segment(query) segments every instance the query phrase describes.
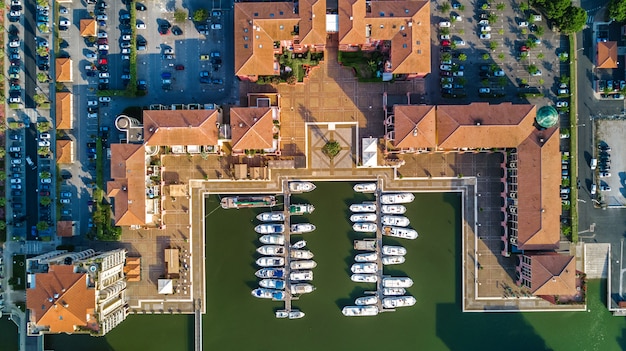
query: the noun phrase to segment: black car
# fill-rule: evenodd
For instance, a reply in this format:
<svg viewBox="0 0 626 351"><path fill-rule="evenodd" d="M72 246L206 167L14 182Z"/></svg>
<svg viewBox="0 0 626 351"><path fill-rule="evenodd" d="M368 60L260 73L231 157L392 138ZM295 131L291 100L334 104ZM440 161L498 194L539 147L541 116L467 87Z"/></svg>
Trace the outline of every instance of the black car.
<svg viewBox="0 0 626 351"><path fill-rule="evenodd" d="M72 174L70 173L62 173L62 176L61 174L62 179L70 179L72 178Z"/></svg>
<svg viewBox="0 0 626 351"><path fill-rule="evenodd" d="M21 170L22 169L18 166L12 166L11 169L12 172L20 172Z"/></svg>
<svg viewBox="0 0 626 351"><path fill-rule="evenodd" d="M96 107L88 107L88 112L91 113L96 113L98 112L98 108Z"/></svg>
<svg viewBox="0 0 626 351"><path fill-rule="evenodd" d="M173 26L171 30L172 34L178 36L183 34L183 32L181 28L177 26Z"/></svg>
<svg viewBox="0 0 626 351"><path fill-rule="evenodd" d="M140 3L136 3L135 7L137 11L145 11L147 10L146 6Z"/></svg>
<svg viewBox="0 0 626 351"><path fill-rule="evenodd" d="M10 156L13 158L21 158L21 153L19 152L10 152Z"/></svg>
<svg viewBox="0 0 626 351"><path fill-rule="evenodd" d="M20 196L22 195L22 191L20 190L12 190L11 193L12 196Z"/></svg>
<svg viewBox="0 0 626 351"><path fill-rule="evenodd" d="M86 144L88 148L94 148L96 147L96 143L94 142L89 142Z"/></svg>
<svg viewBox="0 0 626 351"><path fill-rule="evenodd" d="M530 87L529 84L523 83L522 82L519 86L519 88L528 88Z"/></svg>
<svg viewBox="0 0 626 351"><path fill-rule="evenodd" d="M160 35L165 35L169 34L170 28L169 26L165 25L160 25L158 30Z"/></svg>
<svg viewBox="0 0 626 351"><path fill-rule="evenodd" d="M38 66L39 70L46 71L48 71L50 67L49 64L39 64Z"/></svg>
<svg viewBox="0 0 626 351"><path fill-rule="evenodd" d="M98 85L98 90L108 90L109 88L109 84L105 83L101 83L99 84Z"/></svg>

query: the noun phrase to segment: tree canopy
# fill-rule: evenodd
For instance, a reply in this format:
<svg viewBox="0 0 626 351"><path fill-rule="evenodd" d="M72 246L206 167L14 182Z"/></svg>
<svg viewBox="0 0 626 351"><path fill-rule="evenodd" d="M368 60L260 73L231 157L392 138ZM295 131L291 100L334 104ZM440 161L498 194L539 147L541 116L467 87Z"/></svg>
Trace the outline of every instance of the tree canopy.
<svg viewBox="0 0 626 351"><path fill-rule="evenodd" d="M549 19L554 21L559 27L562 32L569 33L573 33L582 30L585 24L587 16L586 12L581 8L576 6L572 6L571 0L531 0L531 5L541 9ZM626 0L610 0L613 2L609 6L609 13L614 2L622 3L615 5L623 8L624 19L626 19ZM612 15L611 16L617 19L618 18Z"/></svg>
<svg viewBox="0 0 626 351"><path fill-rule="evenodd" d="M626 0L611 0L608 7L609 15L609 16L617 21L621 22L625 22L626 20Z"/></svg>
<svg viewBox="0 0 626 351"><path fill-rule="evenodd" d="M586 11L579 7L571 6L567 8L563 17L561 17L558 23L561 31L567 33L574 33L582 30L585 25L587 19L587 15Z"/></svg>

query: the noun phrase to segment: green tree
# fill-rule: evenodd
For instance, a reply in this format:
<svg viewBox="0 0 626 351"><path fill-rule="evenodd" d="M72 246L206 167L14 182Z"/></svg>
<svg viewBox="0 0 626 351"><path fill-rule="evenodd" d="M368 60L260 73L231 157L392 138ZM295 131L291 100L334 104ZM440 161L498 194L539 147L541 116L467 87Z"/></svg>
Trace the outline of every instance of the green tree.
<svg viewBox="0 0 626 351"><path fill-rule="evenodd" d="M464 35L465 32L464 29L459 29L458 32L460 35Z"/></svg>
<svg viewBox="0 0 626 351"><path fill-rule="evenodd" d="M625 22L626 20L626 1L622 0L611 0L609 3L608 9L609 13L609 17L614 19L619 22Z"/></svg>
<svg viewBox="0 0 626 351"><path fill-rule="evenodd" d="M490 49L493 51L497 48L498 44L497 42L493 41L491 41L489 45Z"/></svg>
<svg viewBox="0 0 626 351"><path fill-rule="evenodd" d="M37 154L40 156L47 156L50 152L50 151L49 147L38 147Z"/></svg>
<svg viewBox="0 0 626 351"><path fill-rule="evenodd" d="M466 61L468 57L467 56L466 54L462 53L459 56L459 60L462 61Z"/></svg>
<svg viewBox="0 0 626 351"><path fill-rule="evenodd" d="M0 147L0 159L4 159L6 155L6 149L4 147Z"/></svg>
<svg viewBox="0 0 626 351"><path fill-rule="evenodd" d="M526 1L522 1L519 6L519 10L523 12L525 12L529 10L529 6L527 2Z"/></svg>
<svg viewBox="0 0 626 351"><path fill-rule="evenodd" d="M542 78L538 80L539 85L543 85L545 82L546 81Z"/></svg>
<svg viewBox="0 0 626 351"><path fill-rule="evenodd" d="M543 36L545 31L544 27L542 26L537 26L536 33L537 36Z"/></svg>
<svg viewBox="0 0 626 351"><path fill-rule="evenodd" d="M37 125L37 131L40 133L42 133L50 131L51 127L50 123L48 122L38 122Z"/></svg>
<svg viewBox="0 0 626 351"><path fill-rule="evenodd" d="M498 85L502 87L505 87L506 86L508 82L506 77L499 77L498 80Z"/></svg>
<svg viewBox="0 0 626 351"><path fill-rule="evenodd" d="M37 55L44 57L48 56L49 54L49 48L44 46L38 46L36 50Z"/></svg>
<svg viewBox="0 0 626 351"><path fill-rule="evenodd" d="M465 5L461 4L459 8L459 11L463 12L465 9Z"/></svg>
<svg viewBox="0 0 626 351"><path fill-rule="evenodd" d="M489 85L489 80L487 79L483 79L482 81L481 79L481 84L486 87L487 86Z"/></svg>
<svg viewBox="0 0 626 351"><path fill-rule="evenodd" d="M441 57L442 60L444 61L448 61L452 59L452 55L449 53L443 53Z"/></svg>
<svg viewBox="0 0 626 351"><path fill-rule="evenodd" d="M47 6L49 5L48 0L38 0L36 1L37 5L42 6Z"/></svg>
<svg viewBox="0 0 626 351"><path fill-rule="evenodd" d="M503 11L506 7L507 6L503 3L499 3L496 5L496 9L500 11Z"/></svg>
<svg viewBox="0 0 626 351"><path fill-rule="evenodd" d="M0 181L3 182L6 180L6 172L4 171L0 171Z"/></svg>
<svg viewBox="0 0 626 351"><path fill-rule="evenodd" d="M441 35L449 35L450 33L450 29L445 27L444 28L440 28L439 32L440 32Z"/></svg>
<svg viewBox="0 0 626 351"><path fill-rule="evenodd" d="M335 140L329 140L322 148L322 152L331 160L338 155L341 150L341 146L340 143Z"/></svg>
<svg viewBox="0 0 626 351"><path fill-rule="evenodd" d="M48 229L49 227L48 223L44 221L41 221L37 223L36 228L39 231L44 231Z"/></svg>
<svg viewBox="0 0 626 351"><path fill-rule="evenodd" d="M499 29L498 32L499 35L503 35L504 33L504 29Z"/></svg>
<svg viewBox="0 0 626 351"><path fill-rule="evenodd" d="M174 18L175 22L180 23L184 23L187 19L187 14L184 10L178 9L177 9L174 14Z"/></svg>
<svg viewBox="0 0 626 351"><path fill-rule="evenodd" d="M521 79L520 82L522 84L528 84L528 80L526 79Z"/></svg>
<svg viewBox="0 0 626 351"><path fill-rule="evenodd" d="M46 179L51 178L51 173L47 171L43 171L39 173L40 178L42 178Z"/></svg>
<svg viewBox="0 0 626 351"><path fill-rule="evenodd" d="M490 56L488 53L486 53L482 55L482 59L486 61L487 60L489 60Z"/></svg>
<svg viewBox="0 0 626 351"><path fill-rule="evenodd" d="M501 60L502 60L506 57L505 56L503 53L499 53L501 54L498 54L498 58Z"/></svg>
<svg viewBox="0 0 626 351"><path fill-rule="evenodd" d="M40 105L48 101L46 95L39 93L41 94L38 94L34 95L33 100L37 103L35 104Z"/></svg>
<svg viewBox="0 0 626 351"><path fill-rule="evenodd" d="M203 22L207 20L209 16L208 11L209 10L203 9L199 9L195 11L194 12L192 17L194 22Z"/></svg>
<svg viewBox="0 0 626 351"><path fill-rule="evenodd" d="M536 41L532 39L527 39L526 44L526 46L530 49L532 49L536 47L538 45L534 42Z"/></svg>
<svg viewBox="0 0 626 351"><path fill-rule="evenodd" d="M570 81L569 76L565 75L563 75L559 77L559 82L565 84L569 84Z"/></svg>
<svg viewBox="0 0 626 351"><path fill-rule="evenodd" d="M525 35L529 32L528 31L526 28L522 28L521 30L521 34L524 35Z"/></svg>
<svg viewBox="0 0 626 351"><path fill-rule="evenodd" d="M440 11L445 14L446 13L450 11L451 7L449 2L444 2L440 7Z"/></svg>
<svg viewBox="0 0 626 351"><path fill-rule="evenodd" d="M496 22L498 18L496 14L494 13L490 13L488 16L488 20L490 23L494 23Z"/></svg>
<svg viewBox="0 0 626 351"><path fill-rule="evenodd" d="M587 19L587 15L586 11L579 7L571 6L566 9L565 14L557 23L561 31L565 33L573 33L581 31L585 25ZM626 3L626 1L622 2Z"/></svg>
<svg viewBox="0 0 626 351"><path fill-rule="evenodd" d="M467 79L462 77L460 78L458 78L458 83L462 85L468 84L467 83Z"/></svg>
<svg viewBox="0 0 626 351"><path fill-rule="evenodd" d="M51 198L48 196L44 196L40 198L40 204L44 206L47 206L51 204Z"/></svg>
<svg viewBox="0 0 626 351"><path fill-rule="evenodd" d="M47 74L42 72L38 72L40 73L37 73L37 78L38 82L43 83L45 83L49 81Z"/></svg>
<svg viewBox="0 0 626 351"><path fill-rule="evenodd" d="M543 53L539 53L538 55L537 53L537 59L538 59L540 60L544 58L544 54Z"/></svg>
<svg viewBox="0 0 626 351"><path fill-rule="evenodd" d="M483 3L481 7L482 10L488 10L489 8L489 4L487 3Z"/></svg>
<svg viewBox="0 0 626 351"><path fill-rule="evenodd" d="M537 66L533 64L532 64L528 66L528 72L531 74L535 74L538 70Z"/></svg>
<svg viewBox="0 0 626 351"><path fill-rule="evenodd" d="M6 222L4 221L0 221L0 230L5 230L6 228Z"/></svg>

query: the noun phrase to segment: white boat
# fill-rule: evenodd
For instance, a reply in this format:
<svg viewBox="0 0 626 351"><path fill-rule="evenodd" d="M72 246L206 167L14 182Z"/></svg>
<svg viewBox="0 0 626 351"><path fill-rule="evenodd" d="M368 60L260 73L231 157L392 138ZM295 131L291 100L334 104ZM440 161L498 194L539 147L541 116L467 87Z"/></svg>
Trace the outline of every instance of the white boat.
<svg viewBox="0 0 626 351"><path fill-rule="evenodd" d="M381 212L384 214L390 214L394 215L395 214L402 214L406 213L406 207L402 205L382 205L381 208Z"/></svg>
<svg viewBox="0 0 626 351"><path fill-rule="evenodd" d="M264 255L283 255L285 254L285 250L284 246L276 245L266 245L259 247L256 251L261 254Z"/></svg>
<svg viewBox="0 0 626 351"><path fill-rule="evenodd" d="M385 265L390 265L401 264L405 262L405 257L403 256L398 256L392 255L390 256L383 256L382 259L382 264Z"/></svg>
<svg viewBox="0 0 626 351"><path fill-rule="evenodd" d="M301 249L306 246L307 242L304 240L300 240L290 246L292 247L290 248L295 249Z"/></svg>
<svg viewBox="0 0 626 351"><path fill-rule="evenodd" d="M357 213L350 216L350 221L355 222L375 222L377 219L377 215L374 213Z"/></svg>
<svg viewBox="0 0 626 351"><path fill-rule="evenodd" d="M380 200L382 204L398 204L409 203L413 201L414 201L415 196L411 193L396 193L392 194L385 194L381 195Z"/></svg>
<svg viewBox="0 0 626 351"><path fill-rule="evenodd" d="M376 274L352 274L351 276L351 280L355 282L374 283L376 283L378 279Z"/></svg>
<svg viewBox="0 0 626 351"><path fill-rule="evenodd" d="M388 236L406 239L415 239L418 237L418 233L415 230L406 228L388 226L384 226L386 227L383 227L383 234Z"/></svg>
<svg viewBox="0 0 626 351"><path fill-rule="evenodd" d="M310 270L305 270L303 271L294 271L290 273L290 280L293 281L309 281L313 280L313 272Z"/></svg>
<svg viewBox="0 0 626 351"><path fill-rule="evenodd" d="M260 234L276 234L283 233L286 227L282 224L272 224L266 223L268 224L260 224L255 227L255 231Z"/></svg>
<svg viewBox="0 0 626 351"><path fill-rule="evenodd" d="M404 216L395 216L385 215L383 216L382 217L382 221L383 225L397 226L404 227L409 226L410 222L408 218Z"/></svg>
<svg viewBox="0 0 626 351"><path fill-rule="evenodd" d="M378 297L375 295L369 295L371 296L360 297L355 300L355 304L360 306L367 305L373 305L377 304L378 300Z"/></svg>
<svg viewBox="0 0 626 351"><path fill-rule="evenodd" d="M252 290L251 294L255 297L260 298L271 299L280 300L284 299L284 292L279 290L274 289L262 288L259 288Z"/></svg>
<svg viewBox="0 0 626 351"><path fill-rule="evenodd" d="M306 283L297 283L295 284L290 284L290 288L291 294L302 294L314 292L315 288L312 284Z"/></svg>
<svg viewBox="0 0 626 351"><path fill-rule="evenodd" d="M257 218L257 219L264 222L281 222L285 220L284 212L280 211L274 211L272 212L267 212L261 213L255 217Z"/></svg>
<svg viewBox="0 0 626 351"><path fill-rule="evenodd" d="M373 202L363 202L365 203L356 204L352 204L349 208L351 212L375 212L376 210L376 204Z"/></svg>
<svg viewBox="0 0 626 351"><path fill-rule="evenodd" d="M289 213L292 215L299 215L308 214L312 213L315 209L314 205L308 204L291 204L289 208Z"/></svg>
<svg viewBox="0 0 626 351"><path fill-rule="evenodd" d="M313 183L304 181L296 181L292 182L289 182L289 189L291 192L298 193L308 192L313 191L316 187Z"/></svg>
<svg viewBox="0 0 626 351"><path fill-rule="evenodd" d="M278 310L275 312L276 318L287 318L289 316L289 312L286 310Z"/></svg>
<svg viewBox="0 0 626 351"><path fill-rule="evenodd" d="M285 288L285 281L281 279L262 279L259 283L260 286L264 288L268 288L281 290Z"/></svg>
<svg viewBox="0 0 626 351"><path fill-rule="evenodd" d="M297 319L301 318L305 316L305 313L301 311L297 310L291 310L293 311L289 312L289 319Z"/></svg>
<svg viewBox="0 0 626 351"><path fill-rule="evenodd" d="M416 303L416 299L412 296L392 296L394 297L389 297L383 298L382 303L384 308L390 308L405 307L412 306Z"/></svg>
<svg viewBox="0 0 626 351"><path fill-rule="evenodd" d="M407 250L403 247L402 246L398 246L384 245L382 249L383 256L384 255L399 255L404 256L407 252Z"/></svg>
<svg viewBox="0 0 626 351"><path fill-rule="evenodd" d="M256 264L259 266L264 267L279 267L284 266L285 260L283 257L267 256L263 257L261 257L256 260Z"/></svg>
<svg viewBox="0 0 626 351"><path fill-rule="evenodd" d="M378 256L376 253L372 252L370 253L365 253L357 254L355 257L355 261L358 262L374 262L376 261Z"/></svg>
<svg viewBox="0 0 626 351"><path fill-rule="evenodd" d="M351 266L351 269L352 273L358 274L363 273L376 273L378 269L378 265L375 263L370 263L356 263Z"/></svg>
<svg viewBox="0 0 626 351"><path fill-rule="evenodd" d="M264 244L268 244L283 245L285 241L284 235L280 234L272 234L270 235L264 235L259 238L259 241Z"/></svg>
<svg viewBox="0 0 626 351"><path fill-rule="evenodd" d="M290 253L290 257L296 259L303 259L307 260L310 259L314 257L314 255L311 251L307 250L291 250Z"/></svg>
<svg viewBox="0 0 626 351"><path fill-rule="evenodd" d="M282 278L285 276L285 272L284 268L262 268L255 273L256 276L260 278Z"/></svg>
<svg viewBox="0 0 626 351"><path fill-rule="evenodd" d="M353 230L357 232L367 232L371 233L376 232L377 227L375 223L369 222L358 222L353 224Z"/></svg>
<svg viewBox="0 0 626 351"><path fill-rule="evenodd" d="M370 193L376 191L377 187L377 183L359 183L354 185L353 190L356 192L366 193Z"/></svg>
<svg viewBox="0 0 626 351"><path fill-rule="evenodd" d="M343 316L374 316L378 314L378 308L375 306L347 306L342 309Z"/></svg>
<svg viewBox="0 0 626 351"><path fill-rule="evenodd" d="M394 296L403 295L406 293L406 289L404 288L383 288L383 295L388 296Z"/></svg>
<svg viewBox="0 0 626 351"><path fill-rule="evenodd" d="M407 277L390 277L388 278L383 278L382 285L383 283L383 287L398 288L407 288L412 286L413 282L411 278Z"/></svg>
<svg viewBox="0 0 626 351"><path fill-rule="evenodd" d="M315 225L308 223L301 223L299 224L293 224L290 226L290 230L292 234L298 234L311 232L315 230L316 229Z"/></svg>
<svg viewBox="0 0 626 351"><path fill-rule="evenodd" d="M297 261L291 261L290 264L290 268L295 270L302 269L310 269L314 268L318 265L315 261L311 260L299 260Z"/></svg>

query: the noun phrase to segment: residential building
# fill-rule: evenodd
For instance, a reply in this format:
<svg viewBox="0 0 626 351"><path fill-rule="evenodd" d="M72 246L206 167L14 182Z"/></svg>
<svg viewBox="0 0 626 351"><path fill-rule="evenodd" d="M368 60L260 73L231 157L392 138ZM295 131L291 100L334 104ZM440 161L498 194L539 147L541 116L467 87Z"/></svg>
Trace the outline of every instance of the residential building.
<svg viewBox="0 0 626 351"><path fill-rule="evenodd" d="M617 55L618 55L617 48L617 42L613 41L601 41L597 43L596 64L596 68L607 69L611 69L618 68L618 64Z"/></svg>
<svg viewBox="0 0 626 351"><path fill-rule="evenodd" d="M74 140L62 139L60 140L56 140L56 149L57 163L62 164L72 164L75 160Z"/></svg>
<svg viewBox="0 0 626 351"><path fill-rule="evenodd" d="M97 23L95 18L89 18L87 19L81 19L79 24L79 28L81 37L95 37L97 34Z"/></svg>
<svg viewBox="0 0 626 351"><path fill-rule="evenodd" d="M56 96L56 102L55 106L56 110L55 118L56 122L56 130L66 130L73 129L73 94L69 92L57 92L55 96Z"/></svg>
<svg viewBox="0 0 626 351"><path fill-rule="evenodd" d="M55 81L60 83L71 82L73 81L73 64L71 58L57 58L55 61L55 69L56 77Z"/></svg>
<svg viewBox="0 0 626 351"><path fill-rule="evenodd" d="M236 155L244 154L251 149L255 152L260 149L264 153L277 153L279 150L279 129L276 125L280 124L280 112L278 107L274 106L267 106L265 107L244 107L242 108L234 107L230 109L232 141L232 153Z"/></svg>
<svg viewBox="0 0 626 351"><path fill-rule="evenodd" d="M576 264L574 256L554 253L541 253L539 254L522 254L518 256L518 263L516 269L516 280L517 284L530 290L533 295L542 297L552 302L556 302L555 297L559 297L559 300L569 299L576 295L579 291L577 288L577 279Z"/></svg>

